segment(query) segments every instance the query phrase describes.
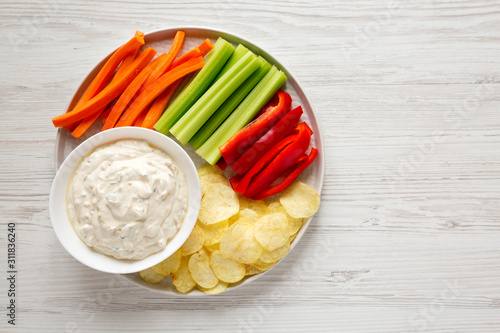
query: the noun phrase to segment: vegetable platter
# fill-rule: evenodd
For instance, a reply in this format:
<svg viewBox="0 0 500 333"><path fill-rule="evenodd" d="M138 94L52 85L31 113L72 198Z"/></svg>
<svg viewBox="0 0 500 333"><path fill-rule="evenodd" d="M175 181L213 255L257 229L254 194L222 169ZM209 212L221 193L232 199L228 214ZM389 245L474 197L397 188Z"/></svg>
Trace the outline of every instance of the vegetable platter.
<svg viewBox="0 0 500 333"><path fill-rule="evenodd" d="M235 47L241 44L254 54L261 57L286 75L286 81L280 90L286 92L291 98L292 103L291 108L302 107L303 112L300 118L300 122L305 122L311 128L310 146L317 148L317 155L312 164L305 169L296 180L306 183L320 195L324 177L324 152L321 132L318 121L311 105L300 85L290 72L279 61L264 50L248 40L231 33L215 29L200 27L175 27L170 29L158 30L144 35L145 44L141 47L141 51L151 48L156 50L158 54L167 53L171 47L175 43L176 33L182 30L185 34L184 41L179 55L184 53L202 44L207 38L216 44L220 37ZM62 128L58 128L55 151L55 168L59 167L72 150L89 137L99 132L103 126L103 121L99 119L78 139L72 136L70 132ZM198 168L207 162L197 154L194 148L190 144L183 145L193 137L186 134L186 128L193 125L189 118L173 126L173 133L180 133L174 137L171 133L170 138L180 137L180 143ZM150 284L145 282L138 273L121 275L126 279L142 287L161 293L173 295L180 295L169 281L165 280L157 284ZM77 90L69 104L67 111L73 110L93 80L112 55L112 53L98 64L87 76ZM294 248L303 236L313 218L309 218L303 225L290 246L290 250ZM228 291L250 283L265 273L249 276L235 284L231 285ZM234 177L234 171L226 170L223 175L227 178ZM199 290L183 295L188 296L203 295ZM211 99L205 102L210 103ZM175 93L173 99L175 103Z"/></svg>

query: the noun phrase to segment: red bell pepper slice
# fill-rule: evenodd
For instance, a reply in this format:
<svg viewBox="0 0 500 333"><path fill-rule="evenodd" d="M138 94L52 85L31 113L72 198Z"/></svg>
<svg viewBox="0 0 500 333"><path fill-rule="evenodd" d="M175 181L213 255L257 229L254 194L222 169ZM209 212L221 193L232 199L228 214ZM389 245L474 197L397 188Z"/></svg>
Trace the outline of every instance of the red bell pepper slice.
<svg viewBox="0 0 500 333"><path fill-rule="evenodd" d="M254 120L263 115L267 113L274 108L279 104L279 96L277 92L272 98L264 107L254 118Z"/></svg>
<svg viewBox="0 0 500 333"><path fill-rule="evenodd" d="M242 175L246 172L268 151L286 136L297 124L303 112L301 106L300 106L290 111L282 118L265 134L242 155L231 167L236 173Z"/></svg>
<svg viewBox="0 0 500 333"><path fill-rule="evenodd" d="M281 141L276 145L261 158L243 177L239 176L239 175L231 178L230 181L231 184L235 183L237 186L233 186L233 188L236 192L244 194L252 179L257 173L263 169L284 149L289 145L293 143L297 138L297 134L294 134L287 137Z"/></svg>
<svg viewBox="0 0 500 333"><path fill-rule="evenodd" d="M229 179L229 182L233 189L234 191L237 188L240 182L243 177L241 175L237 175L232 177Z"/></svg>
<svg viewBox="0 0 500 333"><path fill-rule="evenodd" d="M236 133L219 148L222 155L228 164L231 165L237 161L252 145L290 111L292 101L290 95L283 91L278 91L277 94L279 99L278 104L271 108L264 114L253 121Z"/></svg>
<svg viewBox="0 0 500 333"><path fill-rule="evenodd" d="M309 155L304 155L300 158L298 163L290 168L285 172L285 178L278 184L274 186L270 187L255 195L252 199L257 200L261 200L265 199L270 196L278 193L286 189L316 158L318 151L316 148L311 148L311 151Z"/></svg>
<svg viewBox="0 0 500 333"><path fill-rule="evenodd" d="M216 164L223 172L228 166L228 165L226 161L225 162L224 158L220 158L217 162Z"/></svg>
<svg viewBox="0 0 500 333"><path fill-rule="evenodd" d="M305 153L309 146L312 133L312 131L307 124L304 122L297 125L296 130L299 132L293 142L288 145L261 171L251 181L244 193L244 196L248 198L252 198L267 188L281 176L289 168L297 163L301 156Z"/></svg>

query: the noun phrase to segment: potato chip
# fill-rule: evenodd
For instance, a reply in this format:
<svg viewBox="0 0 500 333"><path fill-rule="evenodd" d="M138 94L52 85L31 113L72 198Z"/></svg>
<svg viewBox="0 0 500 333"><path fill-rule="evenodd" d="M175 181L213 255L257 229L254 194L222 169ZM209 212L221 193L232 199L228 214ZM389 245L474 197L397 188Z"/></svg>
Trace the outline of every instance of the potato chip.
<svg viewBox="0 0 500 333"><path fill-rule="evenodd" d="M289 238L288 242L292 243L296 237L298 233L299 232L295 233L289 237Z"/></svg>
<svg viewBox="0 0 500 333"><path fill-rule="evenodd" d="M220 244L220 250L223 255L239 262L248 264L253 262L259 258L263 250L260 244L255 240L254 235L253 225L246 222L239 222L232 225L227 231L221 239Z"/></svg>
<svg viewBox="0 0 500 333"><path fill-rule="evenodd" d="M289 215L296 218L308 218L314 215L320 207L320 196L316 191L307 185L301 182L296 182L283 191L279 199Z"/></svg>
<svg viewBox="0 0 500 333"><path fill-rule="evenodd" d="M205 238L203 229L198 225L196 224L193 229L190 235L183 245L181 247L181 252L182 256L186 256L194 253L200 250L204 244Z"/></svg>
<svg viewBox="0 0 500 333"><path fill-rule="evenodd" d="M216 286L219 281L218 279L211 269L209 261L209 257L204 249L202 249L190 257L188 267L192 277L195 282L200 286L204 288L212 288Z"/></svg>
<svg viewBox="0 0 500 333"><path fill-rule="evenodd" d="M165 279L166 277L165 275L155 272L151 267L147 269L139 272L140 275L143 280L148 283L153 284L157 284Z"/></svg>
<svg viewBox="0 0 500 333"><path fill-rule="evenodd" d="M171 274L172 278L172 282L178 291L182 293L186 293L190 291L196 284L191 275L189 271L189 261L190 257L186 256L181 258L181 262L179 268Z"/></svg>
<svg viewBox="0 0 500 333"><path fill-rule="evenodd" d="M211 225L200 224L199 226L203 229L205 238L204 245L205 246L209 246L214 244L219 243L221 238L227 230L229 226L229 224L228 220L225 220Z"/></svg>
<svg viewBox="0 0 500 333"><path fill-rule="evenodd" d="M282 204L278 201L273 201L268 204L266 213L270 214L273 213L278 212L282 206Z"/></svg>
<svg viewBox="0 0 500 333"><path fill-rule="evenodd" d="M211 184L206 190L201 202L199 217L198 217L201 222L205 224L213 224L228 219L239 212L239 202L235 192L233 191L231 187L221 184Z"/></svg>
<svg viewBox="0 0 500 333"><path fill-rule="evenodd" d="M276 263L275 262L271 263L265 263L260 260L258 260L251 264L251 265L261 271L266 271L273 267Z"/></svg>
<svg viewBox="0 0 500 333"><path fill-rule="evenodd" d="M239 281L244 278L246 270L245 264L240 263L221 254L220 251L216 251L211 254L210 259L210 265L214 273L218 278L220 280L227 283L234 283Z"/></svg>
<svg viewBox="0 0 500 333"><path fill-rule="evenodd" d="M240 194L238 194L238 197L240 205L240 209L242 210L246 208L252 209L260 215L262 216L262 215L266 214L267 210L267 204L262 200L255 200L247 198Z"/></svg>
<svg viewBox="0 0 500 333"><path fill-rule="evenodd" d="M248 222L252 224L253 224L263 215L261 215L252 209L248 208L241 209L237 216L238 218L237 222Z"/></svg>
<svg viewBox="0 0 500 333"><path fill-rule="evenodd" d="M203 176L210 174L218 174L222 175L223 171L217 166L213 166L208 163L201 166L201 167L197 169L198 174L200 178Z"/></svg>
<svg viewBox="0 0 500 333"><path fill-rule="evenodd" d="M211 295L215 295L220 293L226 290L228 286L228 284L224 282L220 281L219 281L217 285L215 287L211 288L204 288L200 286L198 286L198 289L204 293L207 294Z"/></svg>
<svg viewBox="0 0 500 333"><path fill-rule="evenodd" d="M177 251L172 254L172 255L153 267L151 267L156 273L161 274L166 276L170 275L173 271L177 270L180 264L181 258L181 252L182 251L178 250Z"/></svg>
<svg viewBox="0 0 500 333"><path fill-rule="evenodd" d="M255 238L262 246L266 251L271 251L282 246L286 243L289 238L291 234L291 229L289 225L285 214L281 213L276 213L274 214L266 215L260 218L254 225L254 234Z"/></svg>
<svg viewBox="0 0 500 333"><path fill-rule="evenodd" d="M245 275L248 276L255 275L261 273L262 271L251 265L246 265L246 270Z"/></svg>
<svg viewBox="0 0 500 333"><path fill-rule="evenodd" d="M273 263L278 261L286 256L290 250L290 243L288 240L284 245L275 249L271 251L263 251L260 257L258 258L264 263Z"/></svg>
<svg viewBox="0 0 500 333"><path fill-rule="evenodd" d="M295 218L287 214L286 213L288 224L289 222L290 229L292 234L296 234L302 228L303 224L303 219L301 218Z"/></svg>
<svg viewBox="0 0 500 333"><path fill-rule="evenodd" d="M303 219L301 218L295 218L289 215L283 205L278 201L279 202L273 202L268 205L268 211L267 209L268 214L277 213L284 213L286 216L288 221L291 228L291 233L295 233L299 231L303 224Z"/></svg>
<svg viewBox="0 0 500 333"><path fill-rule="evenodd" d="M210 252L214 252L220 250L220 245L219 243L216 243L214 244L203 247Z"/></svg>
<svg viewBox="0 0 500 333"><path fill-rule="evenodd" d="M228 186L229 186L228 180L223 176L220 174L208 174L201 177L200 178L201 192L202 196L203 196L206 190L210 185L215 184L222 184Z"/></svg>

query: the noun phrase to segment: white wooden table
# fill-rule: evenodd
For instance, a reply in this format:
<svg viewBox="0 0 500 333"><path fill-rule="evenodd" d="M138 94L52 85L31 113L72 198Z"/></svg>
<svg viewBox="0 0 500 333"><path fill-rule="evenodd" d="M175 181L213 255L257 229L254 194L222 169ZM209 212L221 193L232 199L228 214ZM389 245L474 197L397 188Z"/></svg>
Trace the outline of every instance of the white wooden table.
<svg viewBox="0 0 500 333"><path fill-rule="evenodd" d="M279 1L130 1L4 0L0 2L0 28L3 36L0 46L0 185L2 226L0 244L2 258L0 282L1 332L194 332L500 332L500 1L475 0ZM274 54L301 82L321 122L326 144L326 177L322 195L322 206L300 244L273 271L248 286L211 298L168 297L139 288L116 276L93 271L67 255L55 236L48 216L48 196L54 173L54 147L56 132L49 120L64 111L79 83L96 63L137 30L146 31L185 25L208 26L233 32L250 40ZM16 326L8 325L9 288L7 258L9 222L16 225Z"/></svg>

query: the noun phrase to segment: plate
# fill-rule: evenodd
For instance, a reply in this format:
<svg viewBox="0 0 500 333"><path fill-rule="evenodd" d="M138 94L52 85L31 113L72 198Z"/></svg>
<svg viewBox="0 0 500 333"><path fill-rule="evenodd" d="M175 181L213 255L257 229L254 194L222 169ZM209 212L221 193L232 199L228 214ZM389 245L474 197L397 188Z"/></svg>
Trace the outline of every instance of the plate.
<svg viewBox="0 0 500 333"><path fill-rule="evenodd" d="M241 43L253 52L263 57L270 63L275 65L286 74L288 80L282 88L292 96L292 108L301 105L304 112L300 121L306 121L314 133L311 139L311 146L318 148L318 155L315 161L302 173L298 179L306 183L321 194L324 177L324 149L320 127L312 107L300 85L291 73L270 54L248 40L234 34L220 30L203 27L175 27L156 31L145 34L146 45L156 49L158 53L167 52L177 31L182 29L186 34L185 41L180 54L200 44L204 39L209 38L214 42L219 36L236 45ZM55 148L55 165L56 171L67 156L82 142L99 131L103 124L98 121L79 141L72 137L69 132L61 128L58 130ZM196 289L187 294L182 294L176 291L168 278L159 284L151 285L142 280L138 273L121 275L132 283L153 291L171 295L195 296L204 294ZM96 66L88 75L79 87L68 106L68 110L72 109L93 79L112 53ZM227 289L226 292L250 283L269 271L248 277ZM185 146L186 151L198 168L205 163L194 151L190 146ZM291 245L290 253L303 236L311 222L312 218L306 221ZM276 265L269 270L270 272Z"/></svg>

